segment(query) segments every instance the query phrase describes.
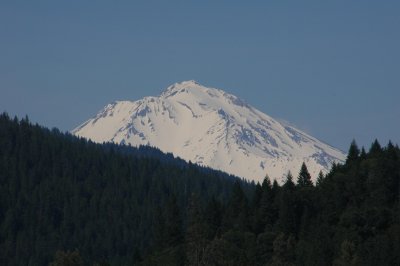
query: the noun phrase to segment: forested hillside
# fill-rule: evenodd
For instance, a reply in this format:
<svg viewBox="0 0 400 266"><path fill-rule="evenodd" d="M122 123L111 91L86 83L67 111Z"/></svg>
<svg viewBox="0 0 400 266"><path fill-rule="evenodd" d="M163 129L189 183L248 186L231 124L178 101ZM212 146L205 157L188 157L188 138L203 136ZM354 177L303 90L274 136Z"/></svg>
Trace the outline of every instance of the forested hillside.
<svg viewBox="0 0 400 266"><path fill-rule="evenodd" d="M391 143L383 148L376 140L367 152L352 142L345 165L334 165L329 175L320 174L314 185L304 163L298 173L288 173L285 183L281 186L266 177L263 183L254 185L226 175L179 161L150 148L137 149L112 145L101 145L31 124L25 119L19 121L2 114L0 118L0 265L105 265L400 265L400 149Z"/></svg>
<svg viewBox="0 0 400 266"><path fill-rule="evenodd" d="M399 201L400 181L400 149L390 143L384 148L375 140L367 154L364 149L359 150L354 141L351 145L346 163L342 165L335 165L328 175L319 174L317 185L313 185L305 163L295 178L289 173L284 186L279 186L275 181L272 185L268 177L262 184L257 184L253 198L247 198L237 183L234 187L231 198L214 219L210 219L210 212L193 197L188 214L188 224L183 237L176 244L185 250L186 265L400 265L400 206ZM167 264L162 252L169 247L165 246L155 252L144 265Z"/></svg>
<svg viewBox="0 0 400 266"><path fill-rule="evenodd" d="M107 261L116 265L129 265L136 261L138 257L146 255L155 242L156 224L161 217L171 215L175 218L181 219L185 215L188 198L193 193L201 196L202 202L214 198L219 202L225 202L236 179L219 172L195 166L162 154L159 150L143 147L139 149L108 144L106 145L95 144L68 134L64 134L55 129L51 131L37 125L31 125L27 119L11 119L3 113L0 117L0 265L47 265L53 258L56 251L78 250L85 263L97 261ZM252 186L241 181L251 194Z"/></svg>

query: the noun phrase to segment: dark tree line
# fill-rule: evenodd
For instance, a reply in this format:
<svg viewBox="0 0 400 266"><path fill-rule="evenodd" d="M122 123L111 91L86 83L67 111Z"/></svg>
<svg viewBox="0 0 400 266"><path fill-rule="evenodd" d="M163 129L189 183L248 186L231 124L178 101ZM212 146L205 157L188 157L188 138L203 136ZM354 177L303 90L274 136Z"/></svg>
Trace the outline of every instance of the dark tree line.
<svg viewBox="0 0 400 266"><path fill-rule="evenodd" d="M178 231L180 236L166 244L174 245L182 239L183 217L191 193L201 194L200 201L213 197L219 202L226 202L236 179L220 172L196 166L163 154L158 150L147 147L135 148L108 144L100 145L60 132L56 129L51 130L29 123L27 118L21 120L9 118L7 114L0 114L0 265L47 265L53 260L56 253L65 259L70 254L80 254L83 263L90 265L94 262L108 262L114 265L131 265L147 255L152 247L159 243L157 234L160 226L159 219L164 219L163 238L172 238ZM252 185L241 181L246 188L247 193L251 193ZM179 225L175 225L175 218L179 221Z"/></svg>
<svg viewBox="0 0 400 266"><path fill-rule="evenodd" d="M367 153L363 148L361 152L354 141L351 145L345 165L334 165L331 171L326 176L320 173L315 186L311 181L311 177L304 163L301 168L295 183L292 174L288 173L286 182L281 186L266 177L262 184L255 185L254 191L250 197L243 191L240 181L234 184L230 198L225 204L212 199L202 204L198 199L198 195L192 195L186 214L187 223L180 241L174 246L182 251L181 255L170 262L165 258L172 258L171 245L154 249L152 253L142 261L142 265L365 265L400 265L400 149L391 143L383 148L376 140Z"/></svg>
<svg viewBox="0 0 400 266"><path fill-rule="evenodd" d="M261 184L248 183L221 173L179 161L150 148L135 149L108 144L98 145L66 134L32 125L25 119L19 121L2 114L0 121L0 265L109 265L400 265L400 148L390 143L384 148L375 140L368 152L358 148L355 142L351 144L346 162L342 165L334 165L327 175L320 173L314 186L305 163L296 176L288 173L284 184L280 185L267 176Z"/></svg>

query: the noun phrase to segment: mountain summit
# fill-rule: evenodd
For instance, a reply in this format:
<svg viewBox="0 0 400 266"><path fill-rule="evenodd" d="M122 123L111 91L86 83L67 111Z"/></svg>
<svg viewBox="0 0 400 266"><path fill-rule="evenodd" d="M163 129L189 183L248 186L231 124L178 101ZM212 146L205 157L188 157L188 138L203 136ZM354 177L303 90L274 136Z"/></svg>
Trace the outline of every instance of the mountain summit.
<svg viewBox="0 0 400 266"><path fill-rule="evenodd" d="M333 162L341 162L346 158L344 153L291 126L278 121L249 105L237 97L218 89L205 87L192 80L173 84L166 89L159 97L146 97L137 101L117 101L109 104L95 116L72 131L75 135L84 137L96 142L112 142L133 145L149 145L157 147L166 152L170 152L188 161L220 170L251 180L262 181L266 174L281 183L289 170L297 174L302 163L306 163L309 171L315 180L320 169L324 172L328 171Z"/></svg>

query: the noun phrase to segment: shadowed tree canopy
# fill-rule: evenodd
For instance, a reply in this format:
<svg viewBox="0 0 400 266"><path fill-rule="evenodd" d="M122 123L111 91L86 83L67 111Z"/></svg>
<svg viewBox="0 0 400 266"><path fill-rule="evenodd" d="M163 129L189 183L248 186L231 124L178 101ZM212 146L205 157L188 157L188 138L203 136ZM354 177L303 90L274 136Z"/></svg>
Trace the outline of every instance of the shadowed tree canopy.
<svg viewBox="0 0 400 266"><path fill-rule="evenodd" d="M302 165L296 185L290 172L282 186L266 177L262 184L249 183L216 171L183 162L149 147L135 148L110 144L101 145L29 123L28 119L11 119L3 113L0 117L0 265L234 265L367 265L400 265L400 149L391 143L382 148L376 140L368 153L363 148L360 154L353 142L349 150L352 154L344 164L335 163L326 175L319 174L315 188L305 164Z"/></svg>

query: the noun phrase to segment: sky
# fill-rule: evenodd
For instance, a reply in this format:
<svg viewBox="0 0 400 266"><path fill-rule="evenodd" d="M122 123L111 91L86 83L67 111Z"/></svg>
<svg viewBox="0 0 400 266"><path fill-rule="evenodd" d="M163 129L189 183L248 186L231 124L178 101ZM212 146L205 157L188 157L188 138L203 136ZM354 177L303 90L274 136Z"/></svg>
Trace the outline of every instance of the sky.
<svg viewBox="0 0 400 266"><path fill-rule="evenodd" d="M64 131L71 130L94 115L107 104L116 100L137 100L145 96L158 96L168 85L185 80L195 80L203 85L222 89L239 97L272 117L287 121L310 134L346 152L352 139L368 149L375 137L385 146L389 140L400 145L400 1L319 1L215 1L84 1L35 1L1 0L0 5L0 111L21 117L27 114L31 120L47 127L56 127Z"/></svg>

